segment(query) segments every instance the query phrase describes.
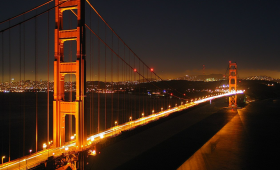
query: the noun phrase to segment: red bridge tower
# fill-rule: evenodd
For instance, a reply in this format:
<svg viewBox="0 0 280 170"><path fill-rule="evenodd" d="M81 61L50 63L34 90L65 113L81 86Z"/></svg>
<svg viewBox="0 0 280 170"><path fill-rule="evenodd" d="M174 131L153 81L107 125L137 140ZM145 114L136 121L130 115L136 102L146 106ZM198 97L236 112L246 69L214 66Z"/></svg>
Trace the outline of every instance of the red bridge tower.
<svg viewBox="0 0 280 170"><path fill-rule="evenodd" d="M235 91L236 93L237 89L237 64L235 63L231 63L231 61L229 61L229 92ZM229 97L229 107L237 107L237 95L234 95Z"/></svg>
<svg viewBox="0 0 280 170"><path fill-rule="evenodd" d="M55 29L54 50L55 54L54 69L54 90L53 113L53 141L54 147L59 147L65 144L65 117L67 114L75 116L76 132L76 144L79 150L84 145L86 145L86 126L84 109L85 99L84 101L85 93L85 81L86 83L85 68L86 65L85 58L85 4L84 0L55 0ZM64 78L66 74L74 74L76 77L76 100L73 102L65 101L64 86ZM64 61L64 41L76 41L77 47L77 58L75 62L68 62ZM75 29L65 30L63 28L63 12L68 10L76 11L77 21L77 26Z"/></svg>

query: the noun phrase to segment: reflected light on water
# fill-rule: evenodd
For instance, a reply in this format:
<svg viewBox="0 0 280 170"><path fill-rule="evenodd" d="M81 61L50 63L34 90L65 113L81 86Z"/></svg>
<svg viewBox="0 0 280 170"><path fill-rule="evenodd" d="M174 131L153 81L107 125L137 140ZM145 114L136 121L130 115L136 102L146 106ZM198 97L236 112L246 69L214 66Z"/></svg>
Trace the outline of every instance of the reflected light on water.
<svg viewBox="0 0 280 170"><path fill-rule="evenodd" d="M241 169L243 161L243 152L244 148L242 142L244 138L244 127L239 114L236 114L227 124L208 141L197 151L176 170L195 170L200 169L198 170L221 169Z"/></svg>

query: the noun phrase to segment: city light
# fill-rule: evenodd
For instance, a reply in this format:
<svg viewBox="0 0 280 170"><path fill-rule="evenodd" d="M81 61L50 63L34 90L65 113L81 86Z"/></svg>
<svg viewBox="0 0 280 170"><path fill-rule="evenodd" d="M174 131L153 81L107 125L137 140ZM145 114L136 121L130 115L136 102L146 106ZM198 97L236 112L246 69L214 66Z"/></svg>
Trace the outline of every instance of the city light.
<svg viewBox="0 0 280 170"><path fill-rule="evenodd" d="M32 150L30 149L29 151L31 155Z"/></svg>
<svg viewBox="0 0 280 170"><path fill-rule="evenodd" d="M43 149L46 149L47 146L45 142L43 145Z"/></svg>

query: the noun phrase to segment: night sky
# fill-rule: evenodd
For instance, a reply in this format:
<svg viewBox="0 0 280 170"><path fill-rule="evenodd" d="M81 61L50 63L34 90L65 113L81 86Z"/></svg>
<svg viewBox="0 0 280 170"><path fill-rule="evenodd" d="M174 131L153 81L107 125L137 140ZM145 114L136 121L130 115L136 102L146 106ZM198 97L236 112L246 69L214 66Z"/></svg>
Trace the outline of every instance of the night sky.
<svg viewBox="0 0 280 170"><path fill-rule="evenodd" d="M205 74L217 73L224 74L227 68L228 61L237 62L238 68L238 73L240 78L256 75L266 75L275 78L280 78L280 69L279 65L280 61L280 40L280 1L268 0L254 0L250 1L238 0L217 0L213 1L205 0L151 0L147 1L139 0L90 0L99 13L141 59L154 69L162 78L174 78L186 75L202 75L202 65L205 65ZM14 0L1 2L1 12L0 19L1 21L33 7L47 1L48 0ZM50 46L53 47L53 39L52 37ZM54 18L50 18L50 22L54 22ZM51 49L51 57L53 57L53 53ZM2 24L1 29L5 27Z"/></svg>

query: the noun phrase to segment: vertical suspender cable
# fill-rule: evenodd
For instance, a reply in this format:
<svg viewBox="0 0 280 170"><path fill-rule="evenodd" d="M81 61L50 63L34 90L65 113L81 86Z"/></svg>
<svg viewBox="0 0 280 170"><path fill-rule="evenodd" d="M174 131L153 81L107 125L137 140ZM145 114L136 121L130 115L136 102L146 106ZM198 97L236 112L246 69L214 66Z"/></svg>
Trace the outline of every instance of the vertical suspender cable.
<svg viewBox="0 0 280 170"><path fill-rule="evenodd" d="M90 81L92 81L92 74L91 76L92 70L92 60L91 62L92 58L91 60L92 55L91 51L92 53L91 46L92 38L92 34L90 34ZM91 131L92 127L92 121L91 123L92 117L92 97L93 97L91 94L90 99L90 136L92 133ZM91 9L90 11L90 28L91 26Z"/></svg>
<svg viewBox="0 0 280 170"><path fill-rule="evenodd" d="M98 38L98 90L100 89L100 41ZM100 127L100 121L99 123L100 119L100 92L98 91L98 128L97 133L99 133ZM99 18L98 20L98 36L99 34Z"/></svg>
<svg viewBox="0 0 280 170"><path fill-rule="evenodd" d="M48 10L47 28L48 26L47 37L47 51L48 49L47 59L48 61L47 60L48 65L47 67L48 71L47 84L47 143L49 143L49 12ZM49 8L49 5L48 6Z"/></svg>
<svg viewBox="0 0 280 170"><path fill-rule="evenodd" d="M37 87L37 16L35 19L35 85L36 101L36 117L35 115L36 123L36 153L38 150L38 94L37 90L38 92Z"/></svg>
<svg viewBox="0 0 280 170"><path fill-rule="evenodd" d="M119 121L119 114L120 110L119 99L119 95L120 91L118 90L120 90L119 85L119 58L117 61L117 84L118 98L118 110L117 117L117 121ZM118 55L120 55L119 52L119 38L118 41Z"/></svg>
<svg viewBox="0 0 280 170"><path fill-rule="evenodd" d="M19 72L20 70L19 76L19 80L20 90L22 89L21 78L21 23L19 26L19 45L20 49L19 60ZM19 157L21 156L20 149L21 145L20 147L21 144L20 135L18 136L19 138ZM20 92L20 105L22 104L22 95ZM20 119L21 121L22 114L22 110L20 106ZM19 134L21 134L20 131L21 133L21 128L19 128Z"/></svg>
<svg viewBox="0 0 280 170"><path fill-rule="evenodd" d="M113 111L113 105L114 107L113 102L113 93L114 89L113 78L113 53L111 50L111 90L112 88L111 93L111 127L113 127L113 116L114 118ZM112 43L112 49L114 49L113 46L113 32L112 34L112 41L111 39Z"/></svg>
<svg viewBox="0 0 280 170"><path fill-rule="evenodd" d="M125 105L126 107L125 102L126 104L125 99L126 87L123 93L123 107L124 111L122 117L122 123L126 122L125 121L124 118L126 117L126 113L127 111ZM126 86L127 82L126 84L125 74L126 76L125 71L125 65L123 61L122 64L122 70L123 74L122 75L124 86L125 88ZM124 62L125 60L125 45L124 47Z"/></svg>
<svg viewBox="0 0 280 170"><path fill-rule="evenodd" d="M25 84L25 23L23 23L23 74L24 86ZM23 156L25 156L25 92L24 94L24 101L23 108L24 106L23 111ZM25 20L25 15L23 17Z"/></svg>
<svg viewBox="0 0 280 170"><path fill-rule="evenodd" d="M94 106L94 92L92 89L92 96L91 94L92 98L92 128L94 134L94 109L95 111ZM92 72L93 79L94 81L94 35L92 38L92 67L93 65ZM93 80L92 83L92 87L94 87L94 82Z"/></svg>
<svg viewBox="0 0 280 170"><path fill-rule="evenodd" d="M136 94L135 94L134 94L134 98L135 98L134 101L134 115L133 113L134 120L136 117L136 109L137 111L136 106L136 98L137 100ZM136 72L132 75L134 75L134 92L135 93L136 93L135 89L136 89L136 84L137 86L136 81ZM135 55L132 56L134 56L133 60L134 58L134 69L136 69L135 60Z"/></svg>
<svg viewBox="0 0 280 170"><path fill-rule="evenodd" d="M11 98L9 101L9 162L10 160L10 155L11 153L10 151L11 147L10 149L11 145L10 147L11 143L10 145L11 139ZM9 87L11 87L11 83L10 85L11 79L11 42L10 44L11 38L10 39L11 33L10 35L11 30L9 30L9 78L8 83L9 81ZM9 22L9 28L10 26L10 20Z"/></svg>
<svg viewBox="0 0 280 170"><path fill-rule="evenodd" d="M132 84L133 80L132 82L131 75L131 71L132 70L128 69L129 79L130 84L129 85L129 89L131 93ZM131 94L129 94L129 106L128 104L130 112L129 117L132 117L132 113L131 100ZM129 65L131 65L130 60L130 50L129 53Z"/></svg>
<svg viewBox="0 0 280 170"><path fill-rule="evenodd" d="M107 51L106 45L103 46L105 46L104 50L105 49L105 129L103 130L106 130L106 126L107 116L106 115L107 113L106 106L107 108L106 103L107 105L106 100L106 95L107 91L106 78L107 75L106 74L107 61L106 60L107 60L106 55L106 49ZM106 24L105 26L105 45L106 43Z"/></svg>
<svg viewBox="0 0 280 170"><path fill-rule="evenodd" d="M4 32L2 32L2 50L1 48L2 52L2 67L1 65L2 71L2 83L1 81L3 87L4 85ZM1 129L2 132L1 133L2 139L1 137L1 142L2 146L1 147L1 151L3 151L3 143L4 135L3 131L5 130ZM3 120L2 118L1 120ZM3 101L3 98L2 99Z"/></svg>
<svg viewBox="0 0 280 170"><path fill-rule="evenodd" d="M141 91L141 85L140 74L138 74L138 80L139 94L138 101L139 99L139 112L141 109L140 110L141 107L141 94L142 96ZM141 73L141 70L140 61L138 58L139 64L139 68L138 66L139 70L138 72Z"/></svg>
<svg viewBox="0 0 280 170"><path fill-rule="evenodd" d="M145 95L143 95L143 114L144 112L144 107L145 109L144 105L144 101ZM143 75L144 77L144 63L143 65ZM144 78L143 76L143 86L144 84L144 80L145 82ZM145 94L145 93L144 92L144 94Z"/></svg>

